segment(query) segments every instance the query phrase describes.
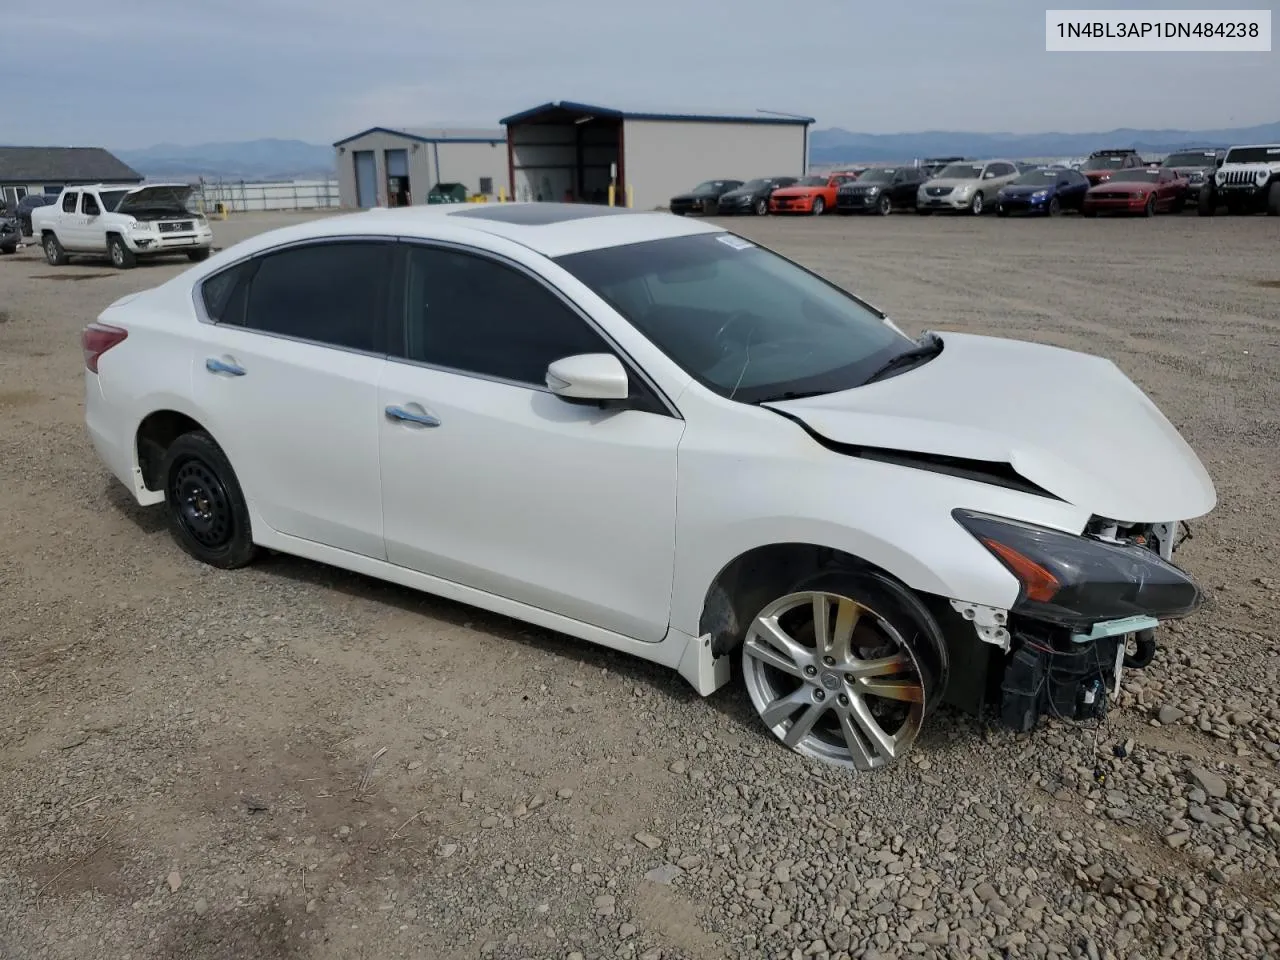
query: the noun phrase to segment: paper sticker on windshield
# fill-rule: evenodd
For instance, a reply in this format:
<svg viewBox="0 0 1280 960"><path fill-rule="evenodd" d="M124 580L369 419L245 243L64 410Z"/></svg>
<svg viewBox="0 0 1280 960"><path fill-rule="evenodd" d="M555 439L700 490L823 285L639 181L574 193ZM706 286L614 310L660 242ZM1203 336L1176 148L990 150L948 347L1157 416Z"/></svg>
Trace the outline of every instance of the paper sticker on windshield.
<svg viewBox="0 0 1280 960"><path fill-rule="evenodd" d="M741 250L751 248L755 246L752 242L738 236L726 234L716 236L717 240L737 250Z"/></svg>

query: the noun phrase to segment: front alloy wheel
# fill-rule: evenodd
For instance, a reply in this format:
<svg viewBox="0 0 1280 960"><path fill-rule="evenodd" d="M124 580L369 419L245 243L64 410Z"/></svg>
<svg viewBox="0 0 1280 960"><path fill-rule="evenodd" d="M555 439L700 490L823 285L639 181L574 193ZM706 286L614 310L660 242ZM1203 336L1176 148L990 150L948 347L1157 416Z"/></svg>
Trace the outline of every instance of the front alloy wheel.
<svg viewBox="0 0 1280 960"><path fill-rule="evenodd" d="M878 205L878 213L884 217L892 213L892 202L890 196L886 194L881 195Z"/></svg>
<svg viewBox="0 0 1280 960"><path fill-rule="evenodd" d="M970 212L976 216L981 215L984 211L984 195L980 192L974 195L970 205Z"/></svg>
<svg viewBox="0 0 1280 960"><path fill-rule="evenodd" d="M768 201L764 198L759 198L755 204L755 214L758 216L764 216L768 214Z"/></svg>
<svg viewBox="0 0 1280 960"><path fill-rule="evenodd" d="M825 202L823 197L816 197L813 201L811 207L812 215L817 216L822 215L825 209Z"/></svg>
<svg viewBox="0 0 1280 960"><path fill-rule="evenodd" d="M941 662L928 645L939 634L926 611L883 590L884 584L875 581L871 590L858 590L858 577L840 581L824 580L781 597L765 607L753 621L742 647L742 665L749 696L765 724L788 748L833 765L865 771L887 766L902 757L916 739L932 697Z"/></svg>

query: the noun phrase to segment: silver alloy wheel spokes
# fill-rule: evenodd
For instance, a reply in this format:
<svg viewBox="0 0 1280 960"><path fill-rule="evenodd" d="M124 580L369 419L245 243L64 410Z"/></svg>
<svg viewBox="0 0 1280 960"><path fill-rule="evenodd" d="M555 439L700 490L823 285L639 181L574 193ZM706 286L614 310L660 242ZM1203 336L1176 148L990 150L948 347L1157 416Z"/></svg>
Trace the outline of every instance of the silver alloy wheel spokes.
<svg viewBox="0 0 1280 960"><path fill-rule="evenodd" d="M905 753L920 731L924 713L925 690L914 654L891 624L873 610L847 597L820 591L807 591L778 598L755 618L743 644L742 663L748 693L765 724L784 743L796 751L834 765L870 770L891 764Z"/></svg>

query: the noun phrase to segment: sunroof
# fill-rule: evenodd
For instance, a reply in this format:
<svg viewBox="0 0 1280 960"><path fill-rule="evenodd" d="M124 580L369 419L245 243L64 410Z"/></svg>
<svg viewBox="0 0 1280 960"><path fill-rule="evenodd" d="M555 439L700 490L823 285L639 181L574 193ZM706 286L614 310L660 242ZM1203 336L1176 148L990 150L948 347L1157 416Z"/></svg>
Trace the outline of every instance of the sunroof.
<svg viewBox="0 0 1280 960"><path fill-rule="evenodd" d="M451 216L472 218L519 225L546 225L573 220L637 212L627 208L591 204L544 202L525 204L510 204L498 203L477 205L469 209L453 212Z"/></svg>

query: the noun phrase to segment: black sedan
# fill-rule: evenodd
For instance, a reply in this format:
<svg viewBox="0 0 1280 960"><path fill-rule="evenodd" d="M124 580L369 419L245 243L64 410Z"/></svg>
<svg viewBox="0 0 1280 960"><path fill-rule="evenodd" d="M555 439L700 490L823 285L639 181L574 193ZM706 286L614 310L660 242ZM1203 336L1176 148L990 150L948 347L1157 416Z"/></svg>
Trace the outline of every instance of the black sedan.
<svg viewBox="0 0 1280 960"><path fill-rule="evenodd" d="M0 213L0 254L11 254L16 250L22 235L16 219L11 217L4 213Z"/></svg>
<svg viewBox="0 0 1280 960"><path fill-rule="evenodd" d="M710 180L699 184L688 192L671 198L669 205L670 212L679 215L694 213L708 215L717 213L719 197L744 185L741 180Z"/></svg>
<svg viewBox="0 0 1280 960"><path fill-rule="evenodd" d="M1001 188L996 197L997 214L1003 218L1017 212L1056 216L1065 210L1081 211L1091 182L1081 172L1064 167L1043 167L1024 173Z"/></svg>
<svg viewBox="0 0 1280 960"><path fill-rule="evenodd" d="M740 186L721 195L718 200L718 213L722 215L751 214L762 216L768 214L768 200L774 189L794 184L798 178L794 176L776 176L749 180Z"/></svg>
<svg viewBox="0 0 1280 960"><path fill-rule="evenodd" d="M924 168L915 166L899 167L886 167L869 169L856 180L842 185L837 192L837 211L841 214L871 212L887 215L897 209L915 208L918 189L926 180Z"/></svg>
<svg viewBox="0 0 1280 960"><path fill-rule="evenodd" d="M12 212L24 236L32 236L31 211L37 207L52 203L57 199L57 195L52 195L29 193L17 202L16 209Z"/></svg>

